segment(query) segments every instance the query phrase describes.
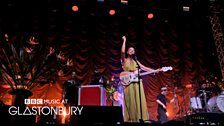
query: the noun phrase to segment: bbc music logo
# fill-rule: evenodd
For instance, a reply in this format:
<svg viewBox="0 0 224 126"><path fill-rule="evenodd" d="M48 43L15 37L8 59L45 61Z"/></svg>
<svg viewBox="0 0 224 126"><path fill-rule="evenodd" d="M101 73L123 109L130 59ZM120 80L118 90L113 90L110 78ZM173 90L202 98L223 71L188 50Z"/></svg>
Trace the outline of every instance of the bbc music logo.
<svg viewBox="0 0 224 126"><path fill-rule="evenodd" d="M48 104L63 104L67 103L68 100L66 99L61 100L59 99L25 99L24 102L24 104L29 105L33 105Z"/></svg>
<svg viewBox="0 0 224 126"><path fill-rule="evenodd" d="M26 110L19 108L21 107L11 106L8 110L8 111L10 114L11 115L64 115L62 116L69 115L81 115L83 108L83 106L67 106L69 107L63 106L55 106L57 107L49 106L41 106L47 103L51 103L49 102L56 104L63 103L67 103L67 99L62 100L58 99L25 99L24 102L27 105L31 104L35 105L31 107L26 106L25 109ZM42 105L40 105L41 103Z"/></svg>
<svg viewBox="0 0 224 126"><path fill-rule="evenodd" d="M25 99L24 102L26 105L33 104L43 104L43 99Z"/></svg>

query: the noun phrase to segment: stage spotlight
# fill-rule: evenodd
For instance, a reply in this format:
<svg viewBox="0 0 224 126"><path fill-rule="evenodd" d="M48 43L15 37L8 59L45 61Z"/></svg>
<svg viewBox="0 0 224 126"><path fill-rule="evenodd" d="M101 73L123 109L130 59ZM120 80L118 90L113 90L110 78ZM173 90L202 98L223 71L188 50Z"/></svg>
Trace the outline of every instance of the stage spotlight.
<svg viewBox="0 0 224 126"><path fill-rule="evenodd" d="M150 13L147 15L148 19L152 19L154 16L154 14L152 13Z"/></svg>
<svg viewBox="0 0 224 126"><path fill-rule="evenodd" d="M122 3L126 3L128 1L126 0L97 0L97 2L106 3L107 4L114 5L118 5Z"/></svg>
<svg viewBox="0 0 224 126"><path fill-rule="evenodd" d="M73 11L76 12L79 10L78 6L77 5L73 5L72 8Z"/></svg>
<svg viewBox="0 0 224 126"><path fill-rule="evenodd" d="M115 16L116 11L114 9L110 9L109 12L109 14L113 16L114 14Z"/></svg>
<svg viewBox="0 0 224 126"><path fill-rule="evenodd" d="M104 2L104 0L97 0L97 2Z"/></svg>
<svg viewBox="0 0 224 126"><path fill-rule="evenodd" d="M128 3L128 0L121 0L121 3L125 5L129 4Z"/></svg>
<svg viewBox="0 0 224 126"><path fill-rule="evenodd" d="M190 7L188 6L183 6L183 11L190 11Z"/></svg>

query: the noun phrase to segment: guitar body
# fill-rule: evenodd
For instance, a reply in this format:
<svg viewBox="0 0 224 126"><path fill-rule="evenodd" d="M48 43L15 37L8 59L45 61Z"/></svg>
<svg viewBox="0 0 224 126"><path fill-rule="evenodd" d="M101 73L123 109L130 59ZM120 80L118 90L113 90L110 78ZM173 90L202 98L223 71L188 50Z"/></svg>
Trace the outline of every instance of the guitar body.
<svg viewBox="0 0 224 126"><path fill-rule="evenodd" d="M179 105L180 107L178 99L179 98L175 98L173 112L174 110L173 114L174 112L175 116L174 118L176 118L180 117L180 109ZM174 94L175 96L176 94L177 87L175 87L173 92Z"/></svg>
<svg viewBox="0 0 224 126"><path fill-rule="evenodd" d="M120 73L120 80L123 86L124 84L124 86L128 85L133 82L138 82L138 76L136 72L124 72L126 71Z"/></svg>
<svg viewBox="0 0 224 126"><path fill-rule="evenodd" d="M133 82L138 82L139 80L138 76L138 72L137 70L133 72L127 72L125 71L120 73L120 80L123 85L126 86ZM160 69L149 71L143 72L145 73L140 73L140 76L142 76L154 73L158 73L160 71L167 72L165 71L172 70L172 67L168 66L170 67L163 67Z"/></svg>

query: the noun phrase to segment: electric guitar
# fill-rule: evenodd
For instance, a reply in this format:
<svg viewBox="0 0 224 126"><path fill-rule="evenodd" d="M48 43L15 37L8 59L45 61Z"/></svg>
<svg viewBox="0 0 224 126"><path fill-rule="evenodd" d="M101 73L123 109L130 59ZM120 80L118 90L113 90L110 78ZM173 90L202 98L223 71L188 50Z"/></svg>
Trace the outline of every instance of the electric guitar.
<svg viewBox="0 0 224 126"><path fill-rule="evenodd" d="M174 97L174 107L173 110L175 115L176 113L176 116L174 117L176 117L180 116L178 114L180 110L178 98L177 98L176 93L177 87L174 87L173 93L175 98ZM176 96L176 97L175 97L175 96Z"/></svg>
<svg viewBox="0 0 224 126"><path fill-rule="evenodd" d="M133 72L125 72L125 71L120 73L120 80L122 85L126 86L133 82L138 82L139 78L138 77L138 72L137 70ZM140 76L142 76L150 74L157 73L161 71L165 72L169 70L170 70L174 69L170 66L168 67L162 67L161 69L150 71L145 72L141 73L140 72Z"/></svg>

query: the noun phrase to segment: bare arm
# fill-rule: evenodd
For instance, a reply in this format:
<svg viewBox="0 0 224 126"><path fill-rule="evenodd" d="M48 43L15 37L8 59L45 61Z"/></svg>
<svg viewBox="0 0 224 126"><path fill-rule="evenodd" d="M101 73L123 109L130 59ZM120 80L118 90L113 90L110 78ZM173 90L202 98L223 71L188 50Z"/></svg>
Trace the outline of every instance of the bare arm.
<svg viewBox="0 0 224 126"><path fill-rule="evenodd" d="M126 37L124 36L122 37L123 41L123 42L121 50L121 62L123 63L125 60L125 55L126 41Z"/></svg>
<svg viewBox="0 0 224 126"><path fill-rule="evenodd" d="M137 62L140 66L141 69L145 71L151 71L156 70L149 67L147 67L142 64L138 61ZM158 68L157 70L159 70Z"/></svg>

